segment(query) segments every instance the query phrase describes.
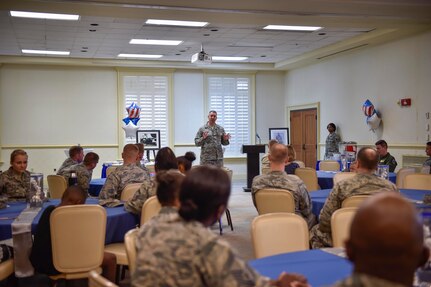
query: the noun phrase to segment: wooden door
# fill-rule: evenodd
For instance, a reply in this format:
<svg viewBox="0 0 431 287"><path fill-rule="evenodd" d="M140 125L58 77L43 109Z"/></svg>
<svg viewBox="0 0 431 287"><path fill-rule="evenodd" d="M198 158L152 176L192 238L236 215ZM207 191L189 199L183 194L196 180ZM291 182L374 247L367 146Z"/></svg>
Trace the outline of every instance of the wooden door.
<svg viewBox="0 0 431 287"><path fill-rule="evenodd" d="M291 143L294 148L296 152L296 156L297 160L303 161L307 167L315 168L317 157L317 109L312 109L290 111L290 123Z"/></svg>

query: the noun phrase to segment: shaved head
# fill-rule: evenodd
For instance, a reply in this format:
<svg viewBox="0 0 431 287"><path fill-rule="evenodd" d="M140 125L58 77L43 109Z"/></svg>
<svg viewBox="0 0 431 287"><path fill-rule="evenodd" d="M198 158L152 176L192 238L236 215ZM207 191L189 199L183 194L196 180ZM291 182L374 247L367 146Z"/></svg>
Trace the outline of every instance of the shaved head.
<svg viewBox="0 0 431 287"><path fill-rule="evenodd" d="M356 214L352 222L350 233L350 237L346 243L346 251L349 258L355 265L355 272L367 274L387 280L400 283L406 285L412 285L413 275L417 267L423 265L428 258L428 250L423 243L423 230L422 226L418 220L418 215L413 205L397 193L384 191L374 195L368 200L363 203Z"/></svg>
<svg viewBox="0 0 431 287"><path fill-rule="evenodd" d="M282 144L276 143L274 143L271 147L270 149L269 160L272 162L279 164L285 163L288 157L288 150L286 146Z"/></svg>
<svg viewBox="0 0 431 287"><path fill-rule="evenodd" d="M139 152L139 148L134 144L128 144L123 147L122 157L123 159L125 164L133 163L137 161Z"/></svg>
<svg viewBox="0 0 431 287"><path fill-rule="evenodd" d="M379 155L375 149L368 147L364 147L363 149L362 147L358 153L357 159L358 163L358 168L364 169L369 171L372 172L377 168L379 160Z"/></svg>

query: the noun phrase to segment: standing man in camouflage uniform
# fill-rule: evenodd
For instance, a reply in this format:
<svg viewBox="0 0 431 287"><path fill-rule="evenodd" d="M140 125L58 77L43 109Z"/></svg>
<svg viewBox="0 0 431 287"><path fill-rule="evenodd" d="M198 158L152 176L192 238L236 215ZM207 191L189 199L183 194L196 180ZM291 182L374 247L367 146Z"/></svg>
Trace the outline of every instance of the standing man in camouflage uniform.
<svg viewBox="0 0 431 287"><path fill-rule="evenodd" d="M340 136L334 131L336 131L336 127L334 123L329 123L327 127L329 134L326 139L325 146L325 159L328 159L333 156L334 153L339 153L339 144L341 140Z"/></svg>
<svg viewBox="0 0 431 287"><path fill-rule="evenodd" d="M137 146L134 144L128 144L124 146L122 154L123 161L123 165L115 169L108 177L99 195L99 199L105 200L110 199L120 199L122 191L127 184L136 183L142 183L145 181L149 180L148 173L145 173L144 170L137 166L136 163L138 156L139 151Z"/></svg>
<svg viewBox="0 0 431 287"><path fill-rule="evenodd" d="M215 165L219 167L223 167L223 154L222 145L229 145L230 134L228 132L226 135L224 128L216 124L217 116L217 112L212 110L208 115L208 122L198 130L195 139L195 145L201 147L200 164L203 165Z"/></svg>
<svg viewBox="0 0 431 287"><path fill-rule="evenodd" d="M58 170L57 173L57 175L62 175L64 169L66 169L74 165L78 164L82 162L84 158L84 152L82 147L80 146L71 146L69 150L69 158L66 159Z"/></svg>
<svg viewBox="0 0 431 287"><path fill-rule="evenodd" d="M253 179L252 186L252 196L254 205L256 206L255 198L256 192L262 189L269 188L285 189L291 192L294 198L295 204L295 213L304 218L310 229L316 222L315 216L312 212L312 203L309 194L303 181L298 176L285 174L285 165L288 160L288 149L285 145L277 143L273 143L269 152L270 170L267 174L257 176Z"/></svg>
<svg viewBox="0 0 431 287"><path fill-rule="evenodd" d="M376 150L369 147L363 147L358 153L357 162L358 160L358 166L355 177L343 180L335 184L326 201L320 213L319 219L319 223L312 228L310 232L310 243L313 249L314 248L332 247L331 224L331 217L334 212L341 208L341 204L345 199L355 195L370 195L385 190L397 191L396 187L392 182L376 176L374 173L377 167L379 158Z"/></svg>
<svg viewBox="0 0 431 287"><path fill-rule="evenodd" d="M387 142L384 140L380 140L375 143L377 151L379 155L379 164L382 165L388 165L389 167L389 172L394 172L397 165L397 163L394 157L387 151L388 147Z"/></svg>
<svg viewBox="0 0 431 287"><path fill-rule="evenodd" d="M428 259L429 250L424 245L424 240L422 224L418 220L417 213L414 206L397 193L380 193L365 201L358 210L351 225L350 236L346 243L346 252L347 256L354 266L353 274L348 278L335 284L336 287L354 287L358 286L369 287L381 286L379 287L413 286L413 278L417 268L424 265Z"/></svg>
<svg viewBox="0 0 431 287"><path fill-rule="evenodd" d="M93 152L89 152L84 156L84 161L78 164L73 165L67 168L62 170L58 175L63 175L68 183L70 177L72 173L75 173L77 178L77 185L83 189L88 195L88 191L91 179L92 179L92 173L93 169L97 166L99 160L99 156Z"/></svg>

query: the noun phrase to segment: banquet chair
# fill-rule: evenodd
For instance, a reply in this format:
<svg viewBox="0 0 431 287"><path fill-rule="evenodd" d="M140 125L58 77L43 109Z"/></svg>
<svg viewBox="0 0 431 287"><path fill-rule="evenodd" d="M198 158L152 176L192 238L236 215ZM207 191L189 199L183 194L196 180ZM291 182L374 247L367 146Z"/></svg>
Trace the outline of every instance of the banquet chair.
<svg viewBox="0 0 431 287"><path fill-rule="evenodd" d="M60 175L48 175L47 178L48 185L48 189L50 196L50 198L57 199L61 199L62 196L68 185L67 184L65 177L64 177Z"/></svg>
<svg viewBox="0 0 431 287"><path fill-rule="evenodd" d="M106 171L106 178L108 178L111 173L116 170L117 166L109 166Z"/></svg>
<svg viewBox="0 0 431 287"><path fill-rule="evenodd" d="M0 264L0 281L4 280L14 273L14 259L9 259L5 261L1 263Z"/></svg>
<svg viewBox="0 0 431 287"><path fill-rule="evenodd" d="M309 250L309 235L308 226L305 220L300 216L293 213L272 213L268 214L260 215L253 219L251 226L251 234L255 258L259 258L282 253L306 250Z"/></svg>
<svg viewBox="0 0 431 287"><path fill-rule="evenodd" d="M408 189L410 189L431 190L431 174L413 173L415 174L410 174L406 175L404 179L403 188Z"/></svg>
<svg viewBox="0 0 431 287"><path fill-rule="evenodd" d="M318 184L317 173L316 175L316 170L312 168L307 167L305 168L299 168L295 169L295 175L296 175L301 178L306 186L308 191L312 191L319 190L320 188Z"/></svg>
<svg viewBox="0 0 431 287"><path fill-rule="evenodd" d="M404 183L404 179L406 175L415 173L416 172L415 168L411 167L404 167L399 170L396 175L396 185L398 189L404 188L403 183Z"/></svg>
<svg viewBox="0 0 431 287"><path fill-rule="evenodd" d="M231 217L230 211L226 206L225 213L228 224L229 227L230 225L231 231L235 230L233 229L233 225ZM226 167L222 167L222 168L228 175L231 182L232 184L233 171L230 169ZM219 222L219 230L221 236L223 234L222 221L220 217Z"/></svg>
<svg viewBox="0 0 431 287"><path fill-rule="evenodd" d="M117 287L119 286L113 283L96 272L92 270L89 274L88 286L91 287Z"/></svg>
<svg viewBox="0 0 431 287"><path fill-rule="evenodd" d="M333 183L334 185L339 182L346 179L353 177L357 174L353 172L338 172L340 173L336 173L333 178Z"/></svg>
<svg viewBox="0 0 431 287"><path fill-rule="evenodd" d="M349 197L344 200L343 201L341 206L342 208L353 207L358 207L362 202L372 196L370 195L356 195Z"/></svg>
<svg viewBox="0 0 431 287"><path fill-rule="evenodd" d="M121 194L120 200L123 201L127 201L133 198L134 195L137 190L141 187L142 183L130 183L132 184L127 184L122 191Z"/></svg>
<svg viewBox="0 0 431 287"><path fill-rule="evenodd" d="M338 161L330 160L319 161L319 170L326 171L340 171L340 164Z"/></svg>
<svg viewBox="0 0 431 287"><path fill-rule="evenodd" d="M297 165L301 168L305 168L305 163L303 162L298 160L294 160L293 162L299 164Z"/></svg>
<svg viewBox="0 0 431 287"><path fill-rule="evenodd" d="M98 205L72 205L57 207L51 214L50 221L53 263L54 267L62 274L50 276L52 280L64 279L68 280L73 279L88 278L89 271L94 270L100 273L104 254L104 247L107 217L105 209Z"/></svg>
<svg viewBox="0 0 431 287"><path fill-rule="evenodd" d="M331 220L331 231L332 235L333 247L344 247L345 240L349 238L350 227L354 216L357 210L357 207L347 207L336 210L332 215Z"/></svg>
<svg viewBox="0 0 431 287"><path fill-rule="evenodd" d="M154 216L158 214L161 208L161 206L157 198L157 196L152 196L145 201L142 208L140 224L141 226Z"/></svg>
<svg viewBox="0 0 431 287"><path fill-rule="evenodd" d="M279 189L267 188L256 191L255 198L256 205L259 215L270 213L282 212L295 213L295 205L294 198L291 192L284 189Z"/></svg>
<svg viewBox="0 0 431 287"><path fill-rule="evenodd" d="M135 240L136 240L139 229L138 228L128 231L125 235L124 242L127 256L129 264L129 268L130 276L132 276L132 275L136 269L136 263L137 253Z"/></svg>

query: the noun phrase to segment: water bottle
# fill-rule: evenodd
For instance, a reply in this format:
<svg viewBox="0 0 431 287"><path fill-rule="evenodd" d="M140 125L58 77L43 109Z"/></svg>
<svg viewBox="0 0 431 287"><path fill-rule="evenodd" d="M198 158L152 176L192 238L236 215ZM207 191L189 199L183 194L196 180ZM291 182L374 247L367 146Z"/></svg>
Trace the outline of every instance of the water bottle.
<svg viewBox="0 0 431 287"><path fill-rule="evenodd" d="M70 186L75 185L77 185L77 177L75 172L71 172L68 182L69 187Z"/></svg>

